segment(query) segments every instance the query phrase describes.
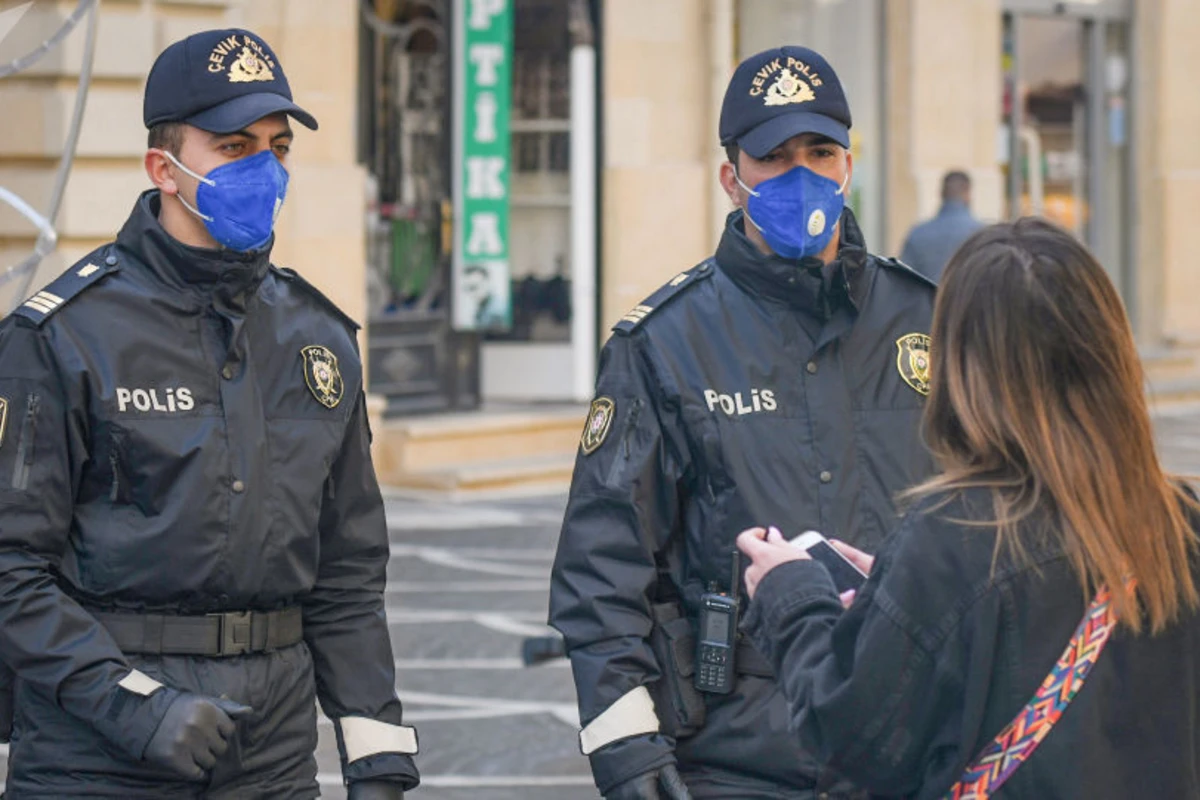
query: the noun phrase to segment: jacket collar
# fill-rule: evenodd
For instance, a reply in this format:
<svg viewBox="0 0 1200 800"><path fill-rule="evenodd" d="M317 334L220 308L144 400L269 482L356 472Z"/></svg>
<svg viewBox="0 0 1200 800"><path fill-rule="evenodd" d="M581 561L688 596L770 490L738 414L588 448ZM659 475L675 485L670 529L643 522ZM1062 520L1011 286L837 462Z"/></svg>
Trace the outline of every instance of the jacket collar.
<svg viewBox="0 0 1200 800"><path fill-rule="evenodd" d="M270 254L274 241L273 237L263 248L247 252L193 247L178 241L167 233L158 220L161 200L159 190L149 190L139 197L132 213L117 236L117 244L145 264L154 276L169 286L224 301L255 292L270 268Z"/></svg>
<svg viewBox="0 0 1200 800"><path fill-rule="evenodd" d="M827 266L814 256L797 260L762 254L744 233L744 212L738 208L727 217L725 230L715 256L718 267L743 289L809 313L821 320L827 320L834 310L846 304L857 310L861 305L869 283L869 261L864 238L852 212L847 208L842 212L837 258Z"/></svg>
<svg viewBox="0 0 1200 800"><path fill-rule="evenodd" d="M970 210L966 203L956 200L945 200L939 210L938 216L949 216L970 215Z"/></svg>

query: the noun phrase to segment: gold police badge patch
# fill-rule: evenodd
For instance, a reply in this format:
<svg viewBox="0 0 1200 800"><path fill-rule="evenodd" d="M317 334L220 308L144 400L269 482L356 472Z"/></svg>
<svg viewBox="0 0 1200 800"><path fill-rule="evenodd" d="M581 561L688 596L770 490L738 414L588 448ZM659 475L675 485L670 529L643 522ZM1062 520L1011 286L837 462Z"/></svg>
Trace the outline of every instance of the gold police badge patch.
<svg viewBox="0 0 1200 800"><path fill-rule="evenodd" d="M589 413L581 439L581 448L584 455L589 455L597 450L603 443L608 435L615 412L615 402L609 397L599 397L592 401Z"/></svg>
<svg viewBox="0 0 1200 800"><path fill-rule="evenodd" d="M904 381L917 392L927 396L930 390L930 358L931 336L920 333L911 333L899 338L896 343L898 349L897 368Z"/></svg>
<svg viewBox="0 0 1200 800"><path fill-rule="evenodd" d="M338 368L337 358L328 348L318 345L311 345L303 348L301 352L304 359L304 376L308 387L318 402L330 409L335 408L341 401L344 389L343 381Z"/></svg>

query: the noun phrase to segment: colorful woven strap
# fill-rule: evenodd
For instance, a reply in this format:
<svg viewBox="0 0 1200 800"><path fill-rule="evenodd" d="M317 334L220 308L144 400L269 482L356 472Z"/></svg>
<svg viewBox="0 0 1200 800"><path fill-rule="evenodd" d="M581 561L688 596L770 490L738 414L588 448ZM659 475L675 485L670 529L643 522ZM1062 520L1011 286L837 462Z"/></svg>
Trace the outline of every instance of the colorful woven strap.
<svg viewBox="0 0 1200 800"><path fill-rule="evenodd" d="M1060 718L1081 687L1118 622L1110 604L1111 594L1107 587L1102 587L1092 602L1064 652L1033 698L1010 724L998 735L966 770L960 781L945 795L944 800L987 800L1033 752Z"/></svg>

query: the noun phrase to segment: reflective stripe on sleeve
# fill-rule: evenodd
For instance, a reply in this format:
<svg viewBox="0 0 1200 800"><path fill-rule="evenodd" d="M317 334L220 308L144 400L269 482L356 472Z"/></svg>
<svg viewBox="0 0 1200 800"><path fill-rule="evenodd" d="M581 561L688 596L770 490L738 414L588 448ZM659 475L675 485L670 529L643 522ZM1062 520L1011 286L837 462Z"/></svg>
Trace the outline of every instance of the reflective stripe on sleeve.
<svg viewBox="0 0 1200 800"><path fill-rule="evenodd" d="M582 730L579 737L581 750L584 755L588 755L609 743L640 734L654 733L659 730L659 723L651 696L645 686L640 686L623 695Z"/></svg>
<svg viewBox="0 0 1200 800"><path fill-rule="evenodd" d="M138 670L133 669L117 684L122 688L130 692L143 696L149 696L162 687L162 684Z"/></svg>
<svg viewBox="0 0 1200 800"><path fill-rule="evenodd" d="M415 729L411 727L395 725L364 717L350 716L338 719L348 762L353 762L365 757L382 753L395 753L413 755L418 753L418 743Z"/></svg>

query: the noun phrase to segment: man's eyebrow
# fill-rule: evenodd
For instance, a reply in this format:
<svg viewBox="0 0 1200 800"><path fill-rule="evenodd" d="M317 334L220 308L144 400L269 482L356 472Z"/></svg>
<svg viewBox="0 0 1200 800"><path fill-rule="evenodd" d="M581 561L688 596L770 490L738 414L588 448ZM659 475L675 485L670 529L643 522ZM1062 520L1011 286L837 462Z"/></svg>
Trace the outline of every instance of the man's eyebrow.
<svg viewBox="0 0 1200 800"><path fill-rule="evenodd" d="M215 133L211 134L210 139L211 142L216 142L229 137L238 137L250 139L255 137L246 129L240 130L228 133Z"/></svg>
<svg viewBox="0 0 1200 800"><path fill-rule="evenodd" d="M238 137L248 139L252 139L256 137L247 129L243 129L234 132L222 134L212 134L210 140L214 142L230 137ZM273 142L282 138L294 138L294 132L289 128L286 129L272 136L271 141Z"/></svg>

